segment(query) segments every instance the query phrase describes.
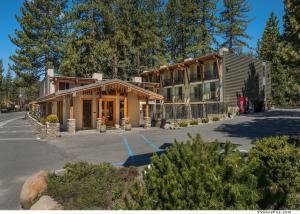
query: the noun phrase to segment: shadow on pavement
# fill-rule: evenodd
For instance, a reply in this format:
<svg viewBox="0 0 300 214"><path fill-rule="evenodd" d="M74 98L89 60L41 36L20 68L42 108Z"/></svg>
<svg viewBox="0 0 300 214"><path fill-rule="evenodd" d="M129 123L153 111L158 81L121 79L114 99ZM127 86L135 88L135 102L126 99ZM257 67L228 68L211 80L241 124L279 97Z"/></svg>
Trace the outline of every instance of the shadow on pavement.
<svg viewBox="0 0 300 214"><path fill-rule="evenodd" d="M266 118L262 118L258 117L251 121L244 122L236 124L223 124L216 128L215 131L226 133L230 137L236 137L247 138L253 140L260 138L272 136L284 135L295 136L300 135L300 119L294 118ZM274 114L271 115L274 116ZM279 115L282 116L282 114Z"/></svg>
<svg viewBox="0 0 300 214"><path fill-rule="evenodd" d="M140 167L138 166L143 166L147 165L151 163L151 157L155 154L157 154L159 156L165 152L166 151L159 151L157 152L149 153L137 155L131 156L124 162L123 166L127 167L131 166Z"/></svg>

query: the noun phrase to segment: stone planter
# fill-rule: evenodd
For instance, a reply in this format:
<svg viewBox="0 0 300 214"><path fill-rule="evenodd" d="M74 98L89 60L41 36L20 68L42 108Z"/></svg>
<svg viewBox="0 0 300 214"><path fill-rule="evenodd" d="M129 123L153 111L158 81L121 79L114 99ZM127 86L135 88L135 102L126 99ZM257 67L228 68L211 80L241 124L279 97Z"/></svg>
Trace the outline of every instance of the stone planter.
<svg viewBox="0 0 300 214"><path fill-rule="evenodd" d="M160 118L158 118L155 125L157 127L161 127L162 123L162 119Z"/></svg>
<svg viewBox="0 0 300 214"><path fill-rule="evenodd" d="M106 125L103 124L99 126L100 128L99 129L101 133L106 132Z"/></svg>
<svg viewBox="0 0 300 214"><path fill-rule="evenodd" d="M75 134L76 130L76 119L68 119L67 124L67 131L71 134Z"/></svg>
<svg viewBox="0 0 300 214"><path fill-rule="evenodd" d="M130 123L125 123L125 127L124 125L125 129L125 131L131 131L131 127L132 128Z"/></svg>
<svg viewBox="0 0 300 214"><path fill-rule="evenodd" d="M60 123L51 123L47 122L46 124L47 130L47 137L60 137Z"/></svg>
<svg viewBox="0 0 300 214"><path fill-rule="evenodd" d="M148 128L151 127L151 117L144 117L144 128Z"/></svg>

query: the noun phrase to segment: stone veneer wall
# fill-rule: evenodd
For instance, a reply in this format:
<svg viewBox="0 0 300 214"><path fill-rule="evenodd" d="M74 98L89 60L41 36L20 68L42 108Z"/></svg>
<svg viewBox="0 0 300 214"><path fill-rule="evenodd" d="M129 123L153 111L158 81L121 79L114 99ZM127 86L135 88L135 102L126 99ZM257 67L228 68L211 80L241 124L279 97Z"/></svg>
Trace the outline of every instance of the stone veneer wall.
<svg viewBox="0 0 300 214"><path fill-rule="evenodd" d="M47 130L47 137L59 137L60 135L60 123L51 123L47 122L46 124Z"/></svg>
<svg viewBox="0 0 300 214"><path fill-rule="evenodd" d="M46 136L47 132L46 129L46 125L44 125L37 120L28 113L27 116L28 114L28 118L31 124L35 126L35 127L42 136Z"/></svg>

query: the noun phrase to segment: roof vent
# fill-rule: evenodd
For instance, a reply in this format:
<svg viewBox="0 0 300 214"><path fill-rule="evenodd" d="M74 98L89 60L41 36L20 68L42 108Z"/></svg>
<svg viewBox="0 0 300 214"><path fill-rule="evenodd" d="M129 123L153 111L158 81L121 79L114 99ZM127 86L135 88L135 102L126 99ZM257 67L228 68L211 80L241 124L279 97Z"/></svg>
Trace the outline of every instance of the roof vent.
<svg viewBox="0 0 300 214"><path fill-rule="evenodd" d="M47 69L47 72L46 73L48 77L54 77L54 69Z"/></svg>
<svg viewBox="0 0 300 214"><path fill-rule="evenodd" d="M142 82L142 78L140 77L133 77L132 80L132 82L141 83Z"/></svg>
<svg viewBox="0 0 300 214"><path fill-rule="evenodd" d="M183 60L185 61L183 62L189 61L194 59L192 58L188 58Z"/></svg>
<svg viewBox="0 0 300 214"><path fill-rule="evenodd" d="M224 52L229 52L229 49L227 47L223 47L219 49L219 53L221 56L224 55Z"/></svg>
<svg viewBox="0 0 300 214"><path fill-rule="evenodd" d="M103 74L101 73L93 73L92 78L97 80L98 81L102 81L103 77Z"/></svg>

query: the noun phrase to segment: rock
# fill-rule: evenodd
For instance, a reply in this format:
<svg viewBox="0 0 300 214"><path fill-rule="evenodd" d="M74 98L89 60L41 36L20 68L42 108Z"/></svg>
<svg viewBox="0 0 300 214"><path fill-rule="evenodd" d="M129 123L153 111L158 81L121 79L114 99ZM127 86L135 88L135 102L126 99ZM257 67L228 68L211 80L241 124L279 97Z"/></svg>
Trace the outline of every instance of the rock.
<svg viewBox="0 0 300 214"><path fill-rule="evenodd" d="M47 178L49 173L46 171L43 170L33 175L28 178L27 179L23 185L22 188L20 195L20 203L23 209L29 209L32 205L34 200L38 195L46 190L47 186Z"/></svg>
<svg viewBox="0 0 300 214"><path fill-rule="evenodd" d="M50 196L44 195L34 204L33 205L30 209L31 210L61 210L63 209L62 205L61 205L52 198Z"/></svg>
<svg viewBox="0 0 300 214"><path fill-rule="evenodd" d="M53 174L56 176L63 176L66 172L68 170L64 169L58 169L60 170L55 170Z"/></svg>
<svg viewBox="0 0 300 214"><path fill-rule="evenodd" d="M170 129L171 128L170 124L166 123L164 126L164 129Z"/></svg>

